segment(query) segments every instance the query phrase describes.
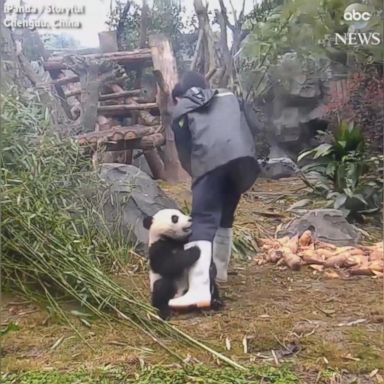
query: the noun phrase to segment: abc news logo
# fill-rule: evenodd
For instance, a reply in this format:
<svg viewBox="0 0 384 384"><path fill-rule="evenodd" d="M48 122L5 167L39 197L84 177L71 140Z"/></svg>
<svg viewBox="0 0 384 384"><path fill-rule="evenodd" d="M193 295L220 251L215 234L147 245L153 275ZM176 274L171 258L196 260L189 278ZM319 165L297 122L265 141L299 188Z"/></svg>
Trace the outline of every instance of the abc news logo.
<svg viewBox="0 0 384 384"><path fill-rule="evenodd" d="M344 20L347 21L364 21L366 22L370 20L372 16L373 15L369 12L368 11L360 12L354 9L350 10L352 11L345 11L344 16Z"/></svg>
<svg viewBox="0 0 384 384"><path fill-rule="evenodd" d="M364 46L376 46L381 44L381 34L378 32L365 32L364 30L368 25L373 15L366 6L359 4L352 4L346 8L343 16L344 20L350 24L352 28L352 31L345 33L337 33L332 37L329 35L326 36L327 44L331 43L333 45Z"/></svg>

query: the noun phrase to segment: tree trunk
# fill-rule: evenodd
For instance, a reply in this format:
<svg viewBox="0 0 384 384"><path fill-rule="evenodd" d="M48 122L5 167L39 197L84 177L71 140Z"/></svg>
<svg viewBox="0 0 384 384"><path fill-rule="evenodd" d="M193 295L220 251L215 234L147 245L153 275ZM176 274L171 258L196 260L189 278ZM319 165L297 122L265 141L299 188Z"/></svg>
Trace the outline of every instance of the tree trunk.
<svg viewBox="0 0 384 384"><path fill-rule="evenodd" d="M150 37L149 43L151 48L153 61L154 72L158 85L158 93L157 98L160 110L162 126L164 130L166 142L165 147L165 156L164 160L165 176L168 181L175 182L189 180L189 176L182 168L179 161L175 143L174 135L171 127L172 119L170 108L172 102L170 97L171 91L176 84L178 80L176 61L172 51L171 44L164 36L157 35Z"/></svg>

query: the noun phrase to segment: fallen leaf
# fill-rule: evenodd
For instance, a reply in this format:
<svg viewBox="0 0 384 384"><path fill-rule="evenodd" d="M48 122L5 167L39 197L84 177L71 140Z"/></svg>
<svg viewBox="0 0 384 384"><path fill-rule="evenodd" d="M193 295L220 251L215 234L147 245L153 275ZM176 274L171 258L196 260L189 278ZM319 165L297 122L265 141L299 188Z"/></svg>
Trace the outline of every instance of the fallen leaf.
<svg viewBox="0 0 384 384"><path fill-rule="evenodd" d="M231 348L231 343L229 338L227 336L225 340L225 341L226 348L229 352Z"/></svg>
<svg viewBox="0 0 384 384"><path fill-rule="evenodd" d="M370 378L372 378L377 375L378 371L378 369L374 369L369 375Z"/></svg>
<svg viewBox="0 0 384 384"><path fill-rule="evenodd" d="M344 360L345 359L353 361L360 361L361 359L353 357L351 354L347 354L349 355L344 356Z"/></svg>
<svg viewBox="0 0 384 384"><path fill-rule="evenodd" d="M247 338L245 335L242 341L244 354L245 353L246 354L248 353L248 349Z"/></svg>
<svg viewBox="0 0 384 384"><path fill-rule="evenodd" d="M347 323L339 323L338 325L339 327L346 326L352 326L357 325L363 323L367 321L367 319L357 319L359 320L355 320Z"/></svg>
<svg viewBox="0 0 384 384"><path fill-rule="evenodd" d="M272 354L276 365L278 366L280 364L277 356L274 350L272 350Z"/></svg>
<svg viewBox="0 0 384 384"><path fill-rule="evenodd" d="M287 211L291 211L296 209L305 207L306 206L312 202L312 200L308 199L303 199L291 205L287 210Z"/></svg>
<svg viewBox="0 0 384 384"><path fill-rule="evenodd" d="M50 349L50 350L54 350L55 349L61 344L65 337L63 336L57 340L52 346Z"/></svg>

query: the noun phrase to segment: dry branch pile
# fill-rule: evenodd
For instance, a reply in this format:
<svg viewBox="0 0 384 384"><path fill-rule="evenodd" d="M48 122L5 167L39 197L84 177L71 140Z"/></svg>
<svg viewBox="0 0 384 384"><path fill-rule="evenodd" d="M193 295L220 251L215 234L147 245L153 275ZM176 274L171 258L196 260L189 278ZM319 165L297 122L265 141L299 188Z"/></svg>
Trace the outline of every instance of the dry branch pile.
<svg viewBox="0 0 384 384"><path fill-rule="evenodd" d="M298 270L304 265L308 265L315 270L322 271L327 268L341 269L345 269L350 276L357 275L369 275L384 276L384 264L383 243L378 243L371 246L348 246L338 247L334 245L316 240L313 237L311 231L307 230L301 236L297 235L291 238L287 237L276 239L262 239L263 258L259 260L260 264L268 262L281 264L283 263L293 270Z"/></svg>

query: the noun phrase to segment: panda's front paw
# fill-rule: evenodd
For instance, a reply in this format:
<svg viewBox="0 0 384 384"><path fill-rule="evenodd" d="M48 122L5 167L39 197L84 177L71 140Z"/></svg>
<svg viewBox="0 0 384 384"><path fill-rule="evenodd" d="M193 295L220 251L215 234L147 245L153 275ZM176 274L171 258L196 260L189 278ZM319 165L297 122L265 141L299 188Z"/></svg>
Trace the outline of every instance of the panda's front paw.
<svg viewBox="0 0 384 384"><path fill-rule="evenodd" d="M200 255L201 252L199 247L195 246L188 249L188 254L191 265L197 261L199 259Z"/></svg>

